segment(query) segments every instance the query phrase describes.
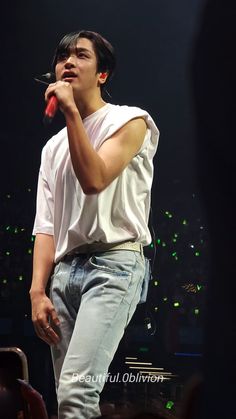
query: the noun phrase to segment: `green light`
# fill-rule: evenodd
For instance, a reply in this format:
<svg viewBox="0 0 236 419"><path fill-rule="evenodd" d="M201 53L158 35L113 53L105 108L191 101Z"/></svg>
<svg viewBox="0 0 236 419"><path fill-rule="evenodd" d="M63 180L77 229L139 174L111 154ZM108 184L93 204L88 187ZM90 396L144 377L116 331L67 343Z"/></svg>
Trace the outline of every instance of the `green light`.
<svg viewBox="0 0 236 419"><path fill-rule="evenodd" d="M158 281L154 281L154 286L158 286L159 282Z"/></svg>
<svg viewBox="0 0 236 419"><path fill-rule="evenodd" d="M199 292L202 288L202 286L201 285L197 285L197 289Z"/></svg>
<svg viewBox="0 0 236 419"><path fill-rule="evenodd" d="M153 248L154 246L153 242L152 244L151 242L150 247Z"/></svg>
<svg viewBox="0 0 236 419"><path fill-rule="evenodd" d="M10 196L12 195L8 194L5 196L9 199L12 197Z"/></svg>
<svg viewBox="0 0 236 419"><path fill-rule="evenodd" d="M6 229L6 231L9 231L10 230L10 226L7 226Z"/></svg>
<svg viewBox="0 0 236 419"><path fill-rule="evenodd" d="M34 236L31 236L31 242L34 242L35 238Z"/></svg>
<svg viewBox="0 0 236 419"><path fill-rule="evenodd" d="M166 247L166 243L164 241L162 244L162 247Z"/></svg>
<svg viewBox="0 0 236 419"><path fill-rule="evenodd" d="M32 249L30 247L28 250L28 254L32 254Z"/></svg>
<svg viewBox="0 0 236 419"><path fill-rule="evenodd" d="M167 296L166 298L165 296L163 299L164 302L167 302L168 300Z"/></svg>
<svg viewBox="0 0 236 419"><path fill-rule="evenodd" d="M147 347L140 347L139 350L139 352L148 352L149 350L149 348Z"/></svg>
<svg viewBox="0 0 236 419"><path fill-rule="evenodd" d="M165 404L165 408L171 410L174 405L174 402L172 401L167 401L166 406Z"/></svg>
<svg viewBox="0 0 236 419"><path fill-rule="evenodd" d="M200 252L195 252L195 256L197 257L200 256Z"/></svg>
<svg viewBox="0 0 236 419"><path fill-rule="evenodd" d="M182 222L183 225L187 225L187 220L185 218Z"/></svg>
<svg viewBox="0 0 236 419"><path fill-rule="evenodd" d="M10 252L8 251L7 250L5 254L8 256L10 255Z"/></svg>
<svg viewBox="0 0 236 419"><path fill-rule="evenodd" d="M158 311L158 307L156 307L154 309L156 313Z"/></svg>
<svg viewBox="0 0 236 419"><path fill-rule="evenodd" d="M160 239L156 239L158 240L156 241L159 246L161 244L161 240Z"/></svg>
<svg viewBox="0 0 236 419"><path fill-rule="evenodd" d="M178 234L176 232L174 235L175 238L178 238Z"/></svg>
<svg viewBox="0 0 236 419"><path fill-rule="evenodd" d="M20 282L21 281L23 280L23 276L21 275L20 274L18 278Z"/></svg>
<svg viewBox="0 0 236 419"><path fill-rule="evenodd" d="M14 232L16 235L18 233L18 229L19 228L15 227Z"/></svg>
<svg viewBox="0 0 236 419"><path fill-rule="evenodd" d="M174 237L172 240L173 243L176 243L177 241L176 237L175 239Z"/></svg>
<svg viewBox="0 0 236 419"><path fill-rule="evenodd" d="M30 192L31 192L31 188L28 188L27 191Z"/></svg>
<svg viewBox="0 0 236 419"><path fill-rule="evenodd" d="M196 308L194 310L194 314L197 315L200 313L200 310Z"/></svg>
<svg viewBox="0 0 236 419"><path fill-rule="evenodd" d="M178 302L174 302L173 306L174 304L174 307L179 307L180 305L180 303Z"/></svg>
<svg viewBox="0 0 236 419"><path fill-rule="evenodd" d="M172 252L172 258L173 256L175 260L178 260L177 252Z"/></svg>
<svg viewBox="0 0 236 419"><path fill-rule="evenodd" d="M7 279L3 279L2 283L3 282L5 285L7 283Z"/></svg>

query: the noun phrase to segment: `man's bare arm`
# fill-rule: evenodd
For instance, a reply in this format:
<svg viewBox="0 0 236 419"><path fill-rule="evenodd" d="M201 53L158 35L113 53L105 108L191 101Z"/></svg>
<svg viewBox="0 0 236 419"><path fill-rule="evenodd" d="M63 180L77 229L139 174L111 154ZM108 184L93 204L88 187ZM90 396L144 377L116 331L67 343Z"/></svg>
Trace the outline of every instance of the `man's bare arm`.
<svg viewBox="0 0 236 419"><path fill-rule="evenodd" d="M74 170L77 177L85 194L95 194L100 192L106 188L124 169L140 149L144 139L147 127L144 119L138 118L131 120L120 129L111 137L104 142L98 151L94 150L89 141L83 127L79 114L76 111L68 116L65 112L68 134L70 153Z"/></svg>
<svg viewBox="0 0 236 419"><path fill-rule="evenodd" d="M53 93L57 97L60 107L64 114L66 122L68 135L70 154L73 167L76 176L85 194L95 194L100 192L106 188L122 171L128 164L139 150L143 142L147 128L146 123L142 117L133 119L126 124L109 139L106 140L97 152L91 144L83 124L80 113L74 101L72 86L68 82L58 81L48 87L45 93L46 101Z"/></svg>
<svg viewBox="0 0 236 419"><path fill-rule="evenodd" d="M37 234L35 239L33 263L33 274L30 294L32 309L32 319L36 333L42 339L49 344L56 344L58 341L58 336L53 329L53 325L59 325L59 320L53 304L47 296L45 291L49 277L54 265L54 256L55 252L53 236L45 234ZM51 324L49 329L49 320Z"/></svg>
<svg viewBox="0 0 236 419"><path fill-rule="evenodd" d="M35 242L34 246L33 265L33 274L31 287L30 291L30 295L40 294L44 294L50 274L54 265L54 257L55 253L54 244L54 240L52 235L44 234L36 234Z"/></svg>

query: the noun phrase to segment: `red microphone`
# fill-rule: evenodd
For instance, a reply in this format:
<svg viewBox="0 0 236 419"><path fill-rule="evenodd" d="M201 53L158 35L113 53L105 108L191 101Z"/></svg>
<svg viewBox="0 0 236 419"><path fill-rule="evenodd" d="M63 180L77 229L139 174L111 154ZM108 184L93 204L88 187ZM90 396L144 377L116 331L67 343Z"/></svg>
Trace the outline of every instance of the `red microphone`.
<svg viewBox="0 0 236 419"><path fill-rule="evenodd" d="M51 123L58 109L58 101L55 95L52 95L49 99L44 113L44 117L43 121L45 125L47 125Z"/></svg>

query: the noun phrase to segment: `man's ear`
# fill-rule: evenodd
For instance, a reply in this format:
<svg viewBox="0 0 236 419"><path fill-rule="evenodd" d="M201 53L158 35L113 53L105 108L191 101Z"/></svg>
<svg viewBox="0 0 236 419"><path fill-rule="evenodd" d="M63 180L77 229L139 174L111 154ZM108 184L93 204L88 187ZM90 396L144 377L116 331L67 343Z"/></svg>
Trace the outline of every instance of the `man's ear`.
<svg viewBox="0 0 236 419"><path fill-rule="evenodd" d="M106 72L102 72L98 74L100 75L99 76L98 80L100 84L104 84L106 82L108 75L108 73Z"/></svg>

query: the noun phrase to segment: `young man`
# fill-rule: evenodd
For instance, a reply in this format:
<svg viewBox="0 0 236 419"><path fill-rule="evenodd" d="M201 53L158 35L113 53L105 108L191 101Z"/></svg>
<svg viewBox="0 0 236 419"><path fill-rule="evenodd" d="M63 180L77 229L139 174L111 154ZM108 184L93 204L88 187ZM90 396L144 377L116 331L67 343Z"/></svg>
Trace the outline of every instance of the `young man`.
<svg viewBox="0 0 236 419"><path fill-rule="evenodd" d="M112 105L102 99L101 90L114 71L115 63L112 45L98 34L89 30L67 35L60 42L54 58L56 82L49 85L45 95L46 102L54 94L65 117L66 127L48 141L43 150L38 184L37 209L34 227L35 241L32 285L30 292L32 307L32 318L36 332L40 338L51 345L58 399L59 419L92 418L99 415L99 395L102 390L107 371L124 331L139 301L145 270L143 247L152 241L147 225L150 206L150 192L153 175L153 157L156 151L159 133L151 117L144 111L135 107ZM45 294L46 283L55 264L51 282L50 298Z"/></svg>

